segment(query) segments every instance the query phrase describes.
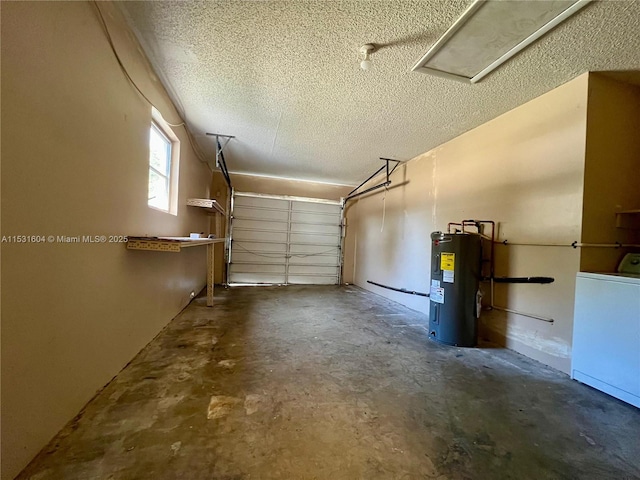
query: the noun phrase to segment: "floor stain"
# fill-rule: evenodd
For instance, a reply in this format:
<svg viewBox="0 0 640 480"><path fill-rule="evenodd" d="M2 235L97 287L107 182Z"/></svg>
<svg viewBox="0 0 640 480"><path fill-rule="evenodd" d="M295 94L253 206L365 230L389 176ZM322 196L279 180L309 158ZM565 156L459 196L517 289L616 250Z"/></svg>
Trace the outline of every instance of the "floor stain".
<svg viewBox="0 0 640 480"><path fill-rule="evenodd" d="M260 395L255 394L251 394L246 396L244 403L244 407L245 409L246 415L251 415L255 413L260 410L263 405L264 401L264 397Z"/></svg>
<svg viewBox="0 0 640 480"><path fill-rule="evenodd" d="M174 457L178 452L180 449L182 445L182 442L179 441L174 443L170 447L173 452Z"/></svg>
<svg viewBox="0 0 640 480"><path fill-rule="evenodd" d="M212 396L209 403L207 410L207 419L215 419L224 417L229 414L234 407L242 401L237 398L226 396Z"/></svg>
<svg viewBox="0 0 640 480"><path fill-rule="evenodd" d="M218 362L218 366L222 366L221 367L230 369L234 367L236 365L236 361L228 359L227 360L223 360Z"/></svg>

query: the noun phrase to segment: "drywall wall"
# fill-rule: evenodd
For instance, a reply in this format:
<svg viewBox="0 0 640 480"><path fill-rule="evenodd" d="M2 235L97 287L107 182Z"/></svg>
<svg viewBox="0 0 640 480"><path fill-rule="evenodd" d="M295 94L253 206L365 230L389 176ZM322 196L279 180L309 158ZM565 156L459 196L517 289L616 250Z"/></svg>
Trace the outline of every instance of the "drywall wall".
<svg viewBox="0 0 640 480"><path fill-rule="evenodd" d="M640 244L640 231L616 228L616 211L640 209L640 188L638 177L640 166L640 86L621 82L610 78L603 74L591 73L589 83L589 95L587 115L587 129L582 242L594 244L611 244L617 242L624 244ZM582 248L581 271L601 272L614 271L622 257L630 249L594 248Z"/></svg>
<svg viewBox="0 0 640 480"><path fill-rule="evenodd" d="M346 262L353 266L356 284L420 311L428 312L428 299L395 292L370 285L366 280L422 292L429 290L430 232L446 229L447 223L473 218L499 222L499 239L515 243L569 244L580 239L581 232L588 75L584 75L404 164L393 174L391 187L363 197L348 209L348 236L355 244L353 258ZM567 247L513 246L498 247L496 253L496 276L550 276L556 278L552 285L497 285L495 295L496 305L555 319L553 324L531 318L495 311L482 316L481 329L484 336L568 373L570 361L575 275L579 269L580 251Z"/></svg>
<svg viewBox="0 0 640 480"><path fill-rule="evenodd" d="M345 196L355 187L334 184L295 180L243 174L231 174L232 183L235 191L282 195L297 196L313 198L319 198L333 200L340 200L340 198Z"/></svg>
<svg viewBox="0 0 640 480"><path fill-rule="evenodd" d="M151 107L129 83L118 66L92 3L88 2L2 2L2 236L44 236L44 243L2 242L2 479L12 479L63 425L188 303L190 291L199 291L205 284L206 249L193 248L178 254L126 250L122 243L109 243L111 235L180 235L208 229L208 218L198 210L186 207L186 198L208 196L210 175L206 167L195 157L182 128L174 129L181 142L178 213L177 217L147 207L148 145ZM170 123L178 123L178 115L113 4L98 1L122 59L134 79ZM66 243L46 237L107 236L107 243Z"/></svg>

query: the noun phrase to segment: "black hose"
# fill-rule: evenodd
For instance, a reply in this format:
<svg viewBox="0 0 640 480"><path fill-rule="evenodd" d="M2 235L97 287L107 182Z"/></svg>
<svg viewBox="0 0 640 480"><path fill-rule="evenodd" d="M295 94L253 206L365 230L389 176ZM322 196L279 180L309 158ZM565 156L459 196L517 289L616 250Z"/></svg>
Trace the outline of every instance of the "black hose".
<svg viewBox="0 0 640 480"><path fill-rule="evenodd" d="M420 296L426 297L430 297L428 293L417 292L415 291L410 291L403 288L397 288L384 285L371 281L367 280L367 283L372 284L377 286L395 291L402 293Z"/></svg>
<svg viewBox="0 0 640 480"><path fill-rule="evenodd" d="M494 277L493 280L496 283L515 283L538 284L546 284L553 283L555 279L551 277Z"/></svg>

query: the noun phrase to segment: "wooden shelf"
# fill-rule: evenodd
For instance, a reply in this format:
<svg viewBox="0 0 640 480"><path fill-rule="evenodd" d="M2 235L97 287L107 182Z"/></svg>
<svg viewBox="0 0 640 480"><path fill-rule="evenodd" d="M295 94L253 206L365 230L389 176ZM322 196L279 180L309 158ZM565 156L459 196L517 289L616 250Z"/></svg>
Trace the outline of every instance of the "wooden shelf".
<svg viewBox="0 0 640 480"><path fill-rule="evenodd" d="M136 250L158 251L171 252L179 252L184 248L225 242L225 238L207 238L195 239L188 237L134 237L128 236L127 249Z"/></svg>
<svg viewBox="0 0 640 480"><path fill-rule="evenodd" d="M634 210L628 210L624 211L616 212L616 228L633 229L640 229L640 209L636 209Z"/></svg>
<svg viewBox="0 0 640 480"><path fill-rule="evenodd" d="M167 252L179 252L184 248L207 245L207 306L212 307L214 303L214 244L225 242L226 238L205 238L195 239L188 237L136 237L128 236L126 248L132 250L137 250Z"/></svg>
<svg viewBox="0 0 640 480"><path fill-rule="evenodd" d="M226 215L225 209L214 199L202 199L192 198L187 200L187 205L189 206L202 208L204 210L208 213Z"/></svg>

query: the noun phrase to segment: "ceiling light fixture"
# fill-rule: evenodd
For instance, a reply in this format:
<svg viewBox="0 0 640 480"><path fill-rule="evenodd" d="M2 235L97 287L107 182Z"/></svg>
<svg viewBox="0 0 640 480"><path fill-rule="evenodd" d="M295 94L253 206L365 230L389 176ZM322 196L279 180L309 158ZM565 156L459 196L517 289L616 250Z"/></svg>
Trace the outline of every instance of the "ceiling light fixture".
<svg viewBox="0 0 640 480"><path fill-rule="evenodd" d="M436 42L411 70L437 76L459 80L469 83L475 83L569 17L587 5L592 0L526 1L474 0L464 13Z"/></svg>
<svg viewBox="0 0 640 480"><path fill-rule="evenodd" d="M373 44L366 44L360 47L360 53L364 56L360 64L361 69L365 71L369 69L371 65L371 61L369 58L370 54L374 52L376 48Z"/></svg>

